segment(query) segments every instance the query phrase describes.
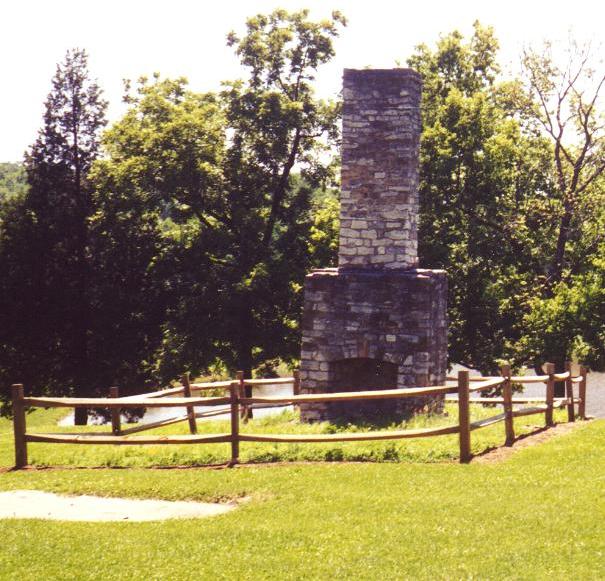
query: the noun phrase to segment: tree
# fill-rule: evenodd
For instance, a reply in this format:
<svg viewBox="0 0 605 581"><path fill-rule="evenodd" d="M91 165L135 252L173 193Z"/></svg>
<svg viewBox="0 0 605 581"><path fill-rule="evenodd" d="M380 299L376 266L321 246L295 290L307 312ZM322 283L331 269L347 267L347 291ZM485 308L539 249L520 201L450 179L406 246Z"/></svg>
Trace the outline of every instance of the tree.
<svg viewBox="0 0 605 581"><path fill-rule="evenodd" d="M330 188L321 188L316 191L313 197L311 215L312 213L312 223L309 234L309 240L307 245L310 256L311 267L316 268L336 267L338 263L339 230L340 218L339 214L340 206L337 192Z"/></svg>
<svg viewBox="0 0 605 581"><path fill-rule="evenodd" d="M308 231L309 195L326 173L317 154L321 149L321 137L336 138L340 108L337 104L321 102L314 97L312 85L317 69L334 56L332 40L338 33L337 27L346 23L341 13L334 12L330 21L310 22L306 10L290 14L280 9L267 16L259 15L247 21L247 34L240 39L232 32L227 39L251 74L246 82L231 83L223 93L228 123L233 132L233 139L227 152L224 174L227 204L223 216L225 223L232 223L234 259L225 276L231 283L235 308L226 324L231 329L227 357L249 376L254 363L277 356L294 356L298 349L299 339L296 323L300 316L301 304L300 295L292 292L293 283L300 288L307 265L304 237ZM293 188L291 178L295 164L309 187Z"/></svg>
<svg viewBox="0 0 605 581"><path fill-rule="evenodd" d="M309 239L313 191L331 174L321 157L328 140L338 137L339 104L320 101L313 94L313 82L317 68L334 56L332 41L344 19L336 12L330 21L310 22L307 10L291 14L279 9L269 15L259 15L248 20L246 33L241 39L232 32L227 39L249 71L249 79L226 83L219 95L199 95L188 90L184 81L160 81L140 84L127 115L106 135L107 158L98 164L100 180L96 193L106 207L115 207L115 216L107 223L108 237L116 223L135 224L133 230L150 232L164 249L151 260L154 269L165 273L165 285L169 285L162 341L157 357L159 375L168 380L187 368L196 373L218 358L231 369L242 369L249 378L253 367L269 359L295 357L298 351L302 282L310 261ZM146 269L146 256L136 269ZM133 213L132 202L140 209Z"/></svg>
<svg viewBox="0 0 605 581"><path fill-rule="evenodd" d="M602 336L602 308L595 282L601 280L605 218L603 207L605 191L605 119L602 108L602 92L605 76L603 61L595 62L589 44L581 45L571 39L564 52L564 62L561 66L554 57L551 43L546 42L542 48L525 50L522 59L525 81L525 99L520 99L520 109L529 129L545 136L551 142L550 169L552 177L544 206L551 225L542 262L545 270L541 288L537 288L524 321L526 332L517 347L518 357L531 357L536 365L547 356L555 362L557 372L564 371L565 361L582 354L595 364L602 365L602 351L597 339ZM557 384L555 394L564 397L564 384ZM588 304L594 306L594 312L588 314L585 308Z"/></svg>
<svg viewBox="0 0 605 581"><path fill-rule="evenodd" d="M602 370L605 366L605 259L605 249L601 249L599 256L592 259L590 266L584 273L571 277L570 281L558 283L547 296L537 296L531 302L532 308L526 316L525 320L527 332L520 342L519 349L536 361L544 361L547 356L558 362L570 361L575 357L593 369ZM564 397L563 389L557 397Z"/></svg>
<svg viewBox="0 0 605 581"><path fill-rule="evenodd" d="M203 370L216 357L214 340L220 327L222 308L214 260L220 260L219 249L225 248L226 236L213 215L221 201L221 166L226 140L223 114L216 95L195 93L187 88L185 79L161 80L157 74L152 81L141 79L136 92L128 94L129 109L123 118L112 126L104 136L106 156L97 162L92 176L96 211L92 221L98 312L105 315L96 322L95 336L99 338L98 350L108 369L113 365L115 372L112 380L127 390L140 389L146 381L171 380L186 369L196 372ZM172 328L194 338L191 342L181 341ZM119 341L107 340L113 336Z"/></svg>
<svg viewBox="0 0 605 581"><path fill-rule="evenodd" d="M421 205L420 256L424 266L444 266L450 275L450 359L487 372L495 372L502 357L517 365L532 364L538 371L546 358L554 361L559 372L576 348L590 354L591 361L600 361L599 339L602 325L598 319L587 317L585 305L592 305L596 314L602 312L597 284L605 221L603 206L605 159L604 150L605 126L599 106L604 77L589 66L589 50L571 43L565 67L557 66L548 44L545 50L524 52L524 79L498 83L497 42L492 31L475 23L475 32L467 44L458 32L442 37L433 51L422 45L409 62L423 73L425 84L423 103L424 130L421 153Z"/></svg>
<svg viewBox="0 0 605 581"><path fill-rule="evenodd" d="M424 127L421 146L421 215L419 235L419 252L421 264L426 267L447 269L449 277L450 360L491 373L497 370L498 360L510 353L511 346L522 334L520 317L532 288L541 256L534 252L545 226L540 220L539 201L548 181L548 146L541 137L522 132L523 127L508 104L517 90L515 85L498 83L497 41L491 28L485 28L476 22L473 35L468 42L457 32L441 37L434 51L421 44L408 63L424 76L422 111Z"/></svg>
<svg viewBox="0 0 605 581"><path fill-rule="evenodd" d="M88 173L99 152L99 132L105 124L106 102L102 99L99 87L88 75L86 51L75 49L67 52L64 62L58 65L45 105L44 124L25 159L25 166L29 188L22 201L14 206L3 230L0 262L9 276L3 278L1 334L3 375L6 381L23 380L36 392L47 390L56 393L74 392L83 395L89 395L94 386L93 357L89 350L91 312L89 299L90 265L88 220L92 212ZM86 423L86 410L76 412L77 423Z"/></svg>
<svg viewBox="0 0 605 581"><path fill-rule="evenodd" d="M580 45L572 39L565 52L565 62L562 67L554 60L551 43L547 42L539 50L529 49L524 51L522 60L528 98L526 104L529 117L552 142L552 171L554 176L550 197L552 201L551 210L556 223L556 242L549 258L548 275L549 288L583 269L583 264L595 251L604 238L603 230L590 229L602 207L604 190L601 178L605 169L605 118L601 109L605 69L600 61L600 71L593 68L590 45Z"/></svg>

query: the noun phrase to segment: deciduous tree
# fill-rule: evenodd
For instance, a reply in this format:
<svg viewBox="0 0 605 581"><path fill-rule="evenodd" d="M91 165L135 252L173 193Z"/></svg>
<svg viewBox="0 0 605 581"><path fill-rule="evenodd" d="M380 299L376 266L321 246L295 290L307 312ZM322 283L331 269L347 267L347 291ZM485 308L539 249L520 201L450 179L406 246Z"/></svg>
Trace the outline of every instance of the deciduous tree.
<svg viewBox="0 0 605 581"><path fill-rule="evenodd" d="M226 83L219 95L195 95L181 82L160 81L140 87L129 114L107 134L108 159L99 164L99 175L117 176L115 187L126 192L119 216L127 216L132 195L143 206L138 215L149 215L149 229L165 241L166 253L153 264L166 270L173 302L168 305L158 363L162 377L173 377L186 366L197 372L218 357L232 369L237 367L250 376L253 367L269 359L295 357L299 349L298 320L300 316L302 281L310 260L311 199L313 191L330 173L321 156L328 140L337 137L338 104L321 101L314 96L313 83L317 69L334 55L332 41L344 19L336 12L329 21L312 22L306 10L292 14L280 9L269 15L259 15L248 20L246 34L240 38L232 32L227 38L249 73L248 79ZM115 188L102 183L98 192L110 192ZM111 205L116 198L105 194Z"/></svg>
<svg viewBox="0 0 605 581"><path fill-rule="evenodd" d="M603 184L601 179L605 168L605 121L602 92L605 81L605 65L592 57L590 44L582 45L571 39L559 63L553 54L552 43L548 42L538 49L526 49L523 54L523 70L528 97L526 104L528 116L552 142L552 190L550 194L552 218L556 225L556 242L548 261L548 285L555 285L571 274L581 272L605 236L604 230L594 228L603 204Z"/></svg>
<svg viewBox="0 0 605 581"><path fill-rule="evenodd" d="M525 301L539 258L533 255L531 215L532 202L544 187L547 148L542 140L523 134L520 124L506 104L512 87L498 83L497 42L492 29L475 23L474 34L468 42L457 32L442 37L434 50L422 44L408 63L421 72L424 80L422 110L424 127L421 148L421 216L419 253L422 266L447 268L449 282L450 360L491 373L497 369L497 360L507 353L510 343L519 337L519 308Z"/></svg>

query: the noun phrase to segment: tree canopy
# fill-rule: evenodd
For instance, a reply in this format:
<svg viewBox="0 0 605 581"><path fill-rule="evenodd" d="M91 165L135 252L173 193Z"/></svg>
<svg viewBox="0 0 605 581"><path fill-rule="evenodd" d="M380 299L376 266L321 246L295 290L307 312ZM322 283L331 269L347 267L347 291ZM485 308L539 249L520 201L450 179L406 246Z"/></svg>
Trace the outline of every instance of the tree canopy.
<svg viewBox="0 0 605 581"><path fill-rule="evenodd" d="M44 389L65 393L72 391L89 389L94 380L91 374L89 345L91 320L88 219L91 209L88 173L99 152L99 136L105 122L106 103L97 84L89 78L86 52L76 49L67 52L64 62L60 63L52 80L52 88L46 100L43 124L37 139L25 156L25 167L28 187L25 193L8 209L0 242L0 262L3 271L11 274L2 279L0 362L4 377L19 377L37 391Z"/></svg>
<svg viewBox="0 0 605 581"><path fill-rule="evenodd" d="M596 75L588 67L584 51L571 54L569 67L558 68L548 52L527 51L524 56L525 80L501 81L496 57L498 46L493 30L475 23L474 33L467 42L457 31L441 38L434 49L421 44L408 62L424 75L423 115L424 125L421 153L421 201L420 256L425 267L441 266L448 270L450 285L450 359L492 373L501 359L536 365L549 356L561 368L577 343L577 327L559 321L560 335L547 337L544 328L545 313L564 313L559 307L580 291L576 280L573 292L568 285L574 272L590 272L593 258L598 256L601 237L603 150L597 98L603 80L597 76L590 92L585 87ZM543 303L558 293L551 307Z"/></svg>
<svg viewBox="0 0 605 581"><path fill-rule="evenodd" d="M98 208L94 229L107 233L103 241L119 253L121 245L112 238L124 239L127 233L145 233L145 240L136 246L146 251L108 261L112 268L123 263L124 278L140 272L136 285L163 276L163 284L158 286L164 317L159 327L162 333L154 358L158 376L171 379L185 368L198 373L218 358L230 368L238 367L250 375L252 368L268 360L297 357L302 281L318 245L309 240L311 229L322 221L312 219L313 193L330 175L330 166L320 155L338 134L339 105L315 98L312 84L317 68L333 56L332 39L344 20L337 12L332 20L316 23L309 20L306 11L290 14L280 9L267 16L260 15L248 20L244 37L229 33L228 44L233 47L250 74L247 79L225 83L221 93L199 94L189 91L185 80L141 80L135 94L129 95L130 111L105 134L106 159L99 161L95 173ZM124 290L124 313L133 311L132 290Z"/></svg>
<svg viewBox="0 0 605 581"><path fill-rule="evenodd" d="M96 394L118 384L125 393L172 380L186 370L198 375L216 364L250 374L261 365L269 373L277 361L295 361L299 353L303 277L311 267L336 265L339 205L334 186L341 102L321 100L313 92L317 71L334 57L334 41L347 21L338 11L324 21L312 21L307 10L291 13L281 9L249 18L242 33L229 32L226 42L239 58L245 75L212 92L195 92L184 79L144 78L126 85L126 113L104 132L106 104L96 83L88 75L86 52L72 49L58 66L45 107L42 127L23 164L0 164L0 377L2 384L23 381L33 392ZM601 93L605 78L585 47L571 44L568 62L559 65L547 48L524 52L522 78L504 79L498 65L498 43L494 30L477 22L469 39L455 31L440 37L434 46L419 45L407 63L423 75L419 254L423 268L446 268L449 277L450 359L491 374L504 358L518 366L552 357L559 367L574 354L599 367L605 364L604 236L605 140Z"/></svg>

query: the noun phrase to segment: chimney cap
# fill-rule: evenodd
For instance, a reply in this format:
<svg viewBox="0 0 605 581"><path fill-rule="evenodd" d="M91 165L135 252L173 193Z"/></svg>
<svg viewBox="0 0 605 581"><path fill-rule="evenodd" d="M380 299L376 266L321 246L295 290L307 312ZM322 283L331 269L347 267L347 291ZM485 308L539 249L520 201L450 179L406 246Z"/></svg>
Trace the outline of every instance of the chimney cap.
<svg viewBox="0 0 605 581"><path fill-rule="evenodd" d="M344 68L343 80L368 80L405 79L422 83L422 76L416 70L409 68L372 69L350 69Z"/></svg>

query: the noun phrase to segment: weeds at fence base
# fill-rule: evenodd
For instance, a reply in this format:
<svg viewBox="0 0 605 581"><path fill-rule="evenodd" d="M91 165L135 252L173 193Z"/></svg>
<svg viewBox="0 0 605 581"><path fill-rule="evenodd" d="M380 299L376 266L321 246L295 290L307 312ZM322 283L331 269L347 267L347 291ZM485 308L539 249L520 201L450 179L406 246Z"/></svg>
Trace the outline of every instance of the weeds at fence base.
<svg viewBox="0 0 605 581"><path fill-rule="evenodd" d="M117 469L143 467L161 470L172 469L200 469L221 470L227 468L230 453L229 444L160 446L135 446L129 447L36 444L29 444L30 470L99 468ZM240 462L250 467L281 463L318 462L455 463L459 458L458 437L453 435L428 438L391 441L307 444L285 444L241 443ZM253 420L246 427L246 431L252 433L276 433L311 434L334 433L334 427L328 423L307 424L299 422L297 412L288 410L279 415ZM496 425L473 432L472 453L476 455L505 444L501 426ZM422 428L457 422L457 410L454 404L446 404L446 416L417 416L404 425L387 426L387 429ZM81 429L60 427L55 424L60 417L55 410L36 410L27 418L37 431L53 432ZM0 465L8 467L13 465L12 437L8 420L0 420L6 427L0 435ZM228 427L229 421L198 421L198 434L223 432ZM535 423L519 418L515 420L516 433L520 436L535 430ZM480 406L471 406L471 421L492 415L494 410ZM165 433L187 433L187 424L183 424L148 432L159 436ZM365 429L352 424L345 428L339 428L338 432L353 432ZM554 418L558 423L565 420L564 411L557 411ZM87 430L96 431L98 427L91 427Z"/></svg>
<svg viewBox="0 0 605 581"><path fill-rule="evenodd" d="M500 377L470 378L468 371L459 371L455 385L432 386L349 392L307 393L301 394L297 376L272 380L245 380L241 371L236 381L207 384L190 384L187 373L183 377L183 385L138 396L119 397L119 389L112 386L109 398L67 398L25 397L23 384L13 384L13 433L15 468L28 466L32 444L57 445L90 449L104 446L114 448L110 454L104 454L101 463L107 466L124 463L126 458L139 458L141 445L147 447L144 457L154 459L151 464L185 464L193 465L222 463L226 455L231 466L244 462L270 462L300 460L393 462L402 461L422 461L413 450L424 450L424 461L450 458L452 436L457 440L457 457L461 463L468 463L474 455L490 446L484 437L471 436L472 432L490 430L502 421L505 426L505 445L511 446L520 432L515 429L515 419L543 413L546 427L554 426L556 410L566 408L569 423L575 421L577 403L579 418L585 418L586 369L582 368L579 376L573 378L570 363L565 373L556 374L554 364L546 363L546 375L531 378L532 382L546 384L546 397L529 407L515 407L515 402L523 404L530 400L513 400L512 383L518 379L512 376L510 366L503 366ZM366 400L389 400L431 395L443 397L456 393L456 423L431 425L434 420L442 420L443 416L425 415L423 428L412 425L421 415L395 429L383 430L367 425L299 424L293 427L289 421L281 430L269 429L276 424L258 423L259 431L249 421L253 407L270 407L317 402L362 402ZM44 433L27 430L27 408L92 408L99 406L111 410L111 433L85 431L60 433L55 430ZM120 411L142 407L185 408L188 413L154 423L123 429L120 423ZM252 397L252 386L268 384L293 383L293 395ZM206 418L229 411L229 423L214 430L213 421L199 422L199 432L197 418ZM219 387L228 389L228 397L204 397L192 395ZM566 398L554 398L555 381L566 381ZM173 433L174 426L181 426L186 420L190 434ZM485 398L495 388L502 388L503 398ZM493 416L492 403L503 403L504 412ZM195 406L211 406L211 412L195 412ZM471 409L487 410L490 415L479 417ZM183 454L179 447L194 447L194 453ZM574 397L573 382L579 382L579 398ZM416 439L431 442L429 447L414 443ZM55 463L46 456L39 463ZM92 453L79 453L77 457L82 458ZM141 436L142 431L155 432ZM171 433L164 431L170 425Z"/></svg>

